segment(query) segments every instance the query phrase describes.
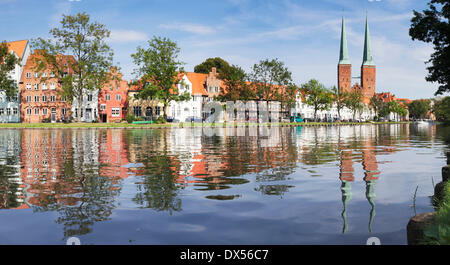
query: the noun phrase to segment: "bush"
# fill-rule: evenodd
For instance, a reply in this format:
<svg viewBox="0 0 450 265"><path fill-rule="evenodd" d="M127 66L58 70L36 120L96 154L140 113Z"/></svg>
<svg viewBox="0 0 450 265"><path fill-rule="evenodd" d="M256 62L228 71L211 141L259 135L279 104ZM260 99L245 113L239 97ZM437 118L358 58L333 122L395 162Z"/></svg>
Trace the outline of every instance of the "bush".
<svg viewBox="0 0 450 265"><path fill-rule="evenodd" d="M50 123L51 122L50 118L44 118L43 120L42 118L42 123Z"/></svg>
<svg viewBox="0 0 450 265"><path fill-rule="evenodd" d="M132 115L128 115L126 116L126 120L128 123L132 123L133 122L135 117Z"/></svg>
<svg viewBox="0 0 450 265"><path fill-rule="evenodd" d="M140 117L134 117L134 121L144 121L144 118Z"/></svg>
<svg viewBox="0 0 450 265"><path fill-rule="evenodd" d="M163 116L159 116L155 121L156 124L162 124L166 123L166 121Z"/></svg>

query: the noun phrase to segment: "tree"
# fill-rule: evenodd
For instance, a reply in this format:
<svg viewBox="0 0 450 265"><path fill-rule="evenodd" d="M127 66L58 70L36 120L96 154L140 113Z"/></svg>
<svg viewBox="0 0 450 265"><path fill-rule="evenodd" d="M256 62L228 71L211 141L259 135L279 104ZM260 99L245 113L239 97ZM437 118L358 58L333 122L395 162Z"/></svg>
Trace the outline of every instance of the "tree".
<svg viewBox="0 0 450 265"><path fill-rule="evenodd" d="M333 101L336 106L336 108L338 113L339 121L341 118L341 111L345 106L345 101L348 96L348 92L342 91L341 91L334 86L333 87L331 90L332 91Z"/></svg>
<svg viewBox="0 0 450 265"><path fill-rule="evenodd" d="M246 81L247 79L247 75L244 70L240 67L236 65L233 65L228 68L224 70L219 73L219 79L221 79L224 84L224 87L221 87L221 92L218 98L221 101L236 101L238 100L247 101L255 98L255 93L251 89L249 85Z"/></svg>
<svg viewBox="0 0 450 265"><path fill-rule="evenodd" d="M373 95L370 99L369 106L374 112L376 117L377 116L378 116L380 110L382 109L383 105L383 101L379 99L378 99L376 95Z"/></svg>
<svg viewBox="0 0 450 265"><path fill-rule="evenodd" d="M361 91L359 90L354 90L350 92L349 93L345 101L345 103L346 107L350 109L353 113L353 120L357 119L356 118L356 113L364 108L363 100L363 96Z"/></svg>
<svg viewBox="0 0 450 265"><path fill-rule="evenodd" d="M332 101L332 97L331 92L326 89L324 85L320 83L315 79L311 79L311 80L301 86L301 90L305 92L306 96L305 103L310 106L314 107L314 120L317 121L317 111L327 110L330 108Z"/></svg>
<svg viewBox="0 0 450 265"><path fill-rule="evenodd" d="M403 116L407 114L407 111L399 102L395 101L391 101L387 103L387 107L390 111L391 112L397 115L397 119L399 119L400 116Z"/></svg>
<svg viewBox="0 0 450 265"><path fill-rule="evenodd" d="M255 91L257 99L265 101L268 104L270 100L275 100L279 98L281 93L283 89L289 86L293 85L292 79L292 75L288 68L283 65L285 64L277 59L268 60L270 59L265 59L254 65L250 74L250 80L252 85L252 89Z"/></svg>
<svg viewBox="0 0 450 265"><path fill-rule="evenodd" d="M180 95L176 85L180 83L184 72L182 65L185 63L178 61L180 50L176 43L167 38L154 36L152 40L148 41L148 48L137 47L137 52L131 55L135 64L138 68L134 72L139 80L133 83L141 89L136 96L141 99L148 99L149 97L160 100L164 104L163 117L167 120L167 108L171 101L182 101L190 99L190 94L186 92Z"/></svg>
<svg viewBox="0 0 450 265"><path fill-rule="evenodd" d="M4 91L5 96L11 98L16 96L18 91L17 85L13 79L11 79L9 75L11 71L15 69L16 65L20 65L18 58L12 53L10 53L6 42L5 41L0 43L0 91Z"/></svg>
<svg viewBox="0 0 450 265"><path fill-rule="evenodd" d="M428 68L429 75L425 78L428 82L437 82L439 85L438 90L434 93L437 95L442 94L445 92L450 92L450 25L449 21L450 17L450 0L431 0L428 4L429 8L420 12L414 11L414 16L411 20L411 26L409 32L409 34L413 40L419 40L428 43L433 43L434 47L434 52L426 63L432 63Z"/></svg>
<svg viewBox="0 0 450 265"><path fill-rule="evenodd" d="M90 16L83 12L74 16L68 15L63 15L61 22L60 28L54 28L49 31L53 38L48 39L38 38L31 43L38 55L35 58L35 71L50 70L56 79L58 79L62 86L62 94L67 97L69 101L77 100L78 106L81 105L83 94L85 90L89 91L98 90L107 82L112 78L109 72L113 62L113 52L110 47L106 44L106 40L110 35L110 31L103 25L97 22L90 23ZM41 82L45 82L46 78L41 78ZM79 122L82 115L78 115Z"/></svg>
<svg viewBox="0 0 450 265"><path fill-rule="evenodd" d="M219 57L214 57L216 58L209 58L200 64L195 66L194 68L194 72L197 73L202 73L207 74L211 71L212 67L216 67L217 73L221 73L228 70L230 66L228 62Z"/></svg>
<svg viewBox="0 0 450 265"><path fill-rule="evenodd" d="M278 93L277 100L281 102L282 106L284 105L287 109L289 118L291 115L291 109L295 106L297 98L297 93L299 92L299 88L295 85L294 84L290 84L282 88L282 93Z"/></svg>
<svg viewBox="0 0 450 265"><path fill-rule="evenodd" d="M450 96L448 96L441 99L435 101L433 108L433 112L438 120L446 123L450 123Z"/></svg>
<svg viewBox="0 0 450 265"><path fill-rule="evenodd" d="M430 109L431 109L430 104L430 100L416 100L408 104L408 109L411 116L416 119L424 118Z"/></svg>

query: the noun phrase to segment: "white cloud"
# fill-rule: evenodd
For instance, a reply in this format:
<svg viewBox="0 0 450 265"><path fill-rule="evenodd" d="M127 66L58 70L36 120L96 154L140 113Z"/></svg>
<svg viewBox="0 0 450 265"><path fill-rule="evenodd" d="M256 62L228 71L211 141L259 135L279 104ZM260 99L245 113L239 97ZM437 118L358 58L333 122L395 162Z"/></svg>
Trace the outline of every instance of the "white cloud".
<svg viewBox="0 0 450 265"><path fill-rule="evenodd" d="M165 29L172 30L176 30L183 31L195 34L203 35L207 34L211 34L215 33L216 30L213 28L208 26L197 24L177 23L172 23L170 24L160 24L159 27Z"/></svg>
<svg viewBox="0 0 450 265"><path fill-rule="evenodd" d="M110 41L113 42L135 42L148 40L148 36L145 33L132 30L111 30Z"/></svg>

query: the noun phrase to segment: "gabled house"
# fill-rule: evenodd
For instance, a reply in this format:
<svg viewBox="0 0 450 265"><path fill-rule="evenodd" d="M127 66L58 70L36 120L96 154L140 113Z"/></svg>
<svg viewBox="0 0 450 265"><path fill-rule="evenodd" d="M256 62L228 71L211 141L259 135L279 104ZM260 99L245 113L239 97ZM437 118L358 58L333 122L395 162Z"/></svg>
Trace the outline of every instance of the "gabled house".
<svg viewBox="0 0 450 265"><path fill-rule="evenodd" d="M99 111L99 122L119 122L126 118L127 112L128 100L127 100L129 88L128 82L122 79L122 74L116 71L118 69L110 69L114 79L104 85L101 89L98 97Z"/></svg>

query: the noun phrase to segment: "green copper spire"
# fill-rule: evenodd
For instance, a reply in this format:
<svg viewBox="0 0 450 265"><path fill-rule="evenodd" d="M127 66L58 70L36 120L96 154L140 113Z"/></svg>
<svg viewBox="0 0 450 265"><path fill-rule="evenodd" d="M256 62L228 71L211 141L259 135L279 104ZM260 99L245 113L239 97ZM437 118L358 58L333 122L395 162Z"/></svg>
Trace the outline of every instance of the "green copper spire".
<svg viewBox="0 0 450 265"><path fill-rule="evenodd" d="M341 34L340 53L339 64L351 64L349 58L347 46L347 42L346 38L345 27L344 17L342 17L342 25Z"/></svg>
<svg viewBox="0 0 450 265"><path fill-rule="evenodd" d="M364 49L363 60L363 64L361 65L366 65L373 66L375 65L373 61L372 54L369 29L368 20L367 15L366 17L366 21L365 36Z"/></svg>

